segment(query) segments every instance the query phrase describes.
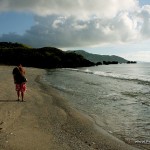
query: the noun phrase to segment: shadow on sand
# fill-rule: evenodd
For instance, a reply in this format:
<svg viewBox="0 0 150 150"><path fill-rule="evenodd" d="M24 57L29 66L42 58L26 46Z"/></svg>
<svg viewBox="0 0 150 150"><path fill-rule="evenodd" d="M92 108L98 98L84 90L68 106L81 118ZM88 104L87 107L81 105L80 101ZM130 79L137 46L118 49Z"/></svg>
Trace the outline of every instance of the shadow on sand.
<svg viewBox="0 0 150 150"><path fill-rule="evenodd" d="M17 100L0 100L0 102L20 102Z"/></svg>

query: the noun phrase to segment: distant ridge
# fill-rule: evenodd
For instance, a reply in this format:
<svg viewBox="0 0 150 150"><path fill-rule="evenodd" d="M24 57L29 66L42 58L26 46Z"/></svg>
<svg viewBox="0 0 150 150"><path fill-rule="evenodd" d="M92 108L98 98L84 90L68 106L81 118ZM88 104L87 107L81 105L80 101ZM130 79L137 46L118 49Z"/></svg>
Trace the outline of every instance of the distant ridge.
<svg viewBox="0 0 150 150"><path fill-rule="evenodd" d="M129 61L121 57L113 55L109 56L111 55L102 55L94 54L86 52L83 50L76 50L72 52L74 52L74 53L82 55L84 58L95 63L101 62L102 63L105 61L110 62L117 61L119 63L126 63Z"/></svg>

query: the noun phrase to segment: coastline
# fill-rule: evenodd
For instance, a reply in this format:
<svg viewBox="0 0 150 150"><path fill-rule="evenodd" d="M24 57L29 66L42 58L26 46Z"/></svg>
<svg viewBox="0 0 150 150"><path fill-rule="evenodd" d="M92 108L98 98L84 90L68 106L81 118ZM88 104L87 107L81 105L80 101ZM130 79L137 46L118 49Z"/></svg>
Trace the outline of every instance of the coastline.
<svg viewBox="0 0 150 150"><path fill-rule="evenodd" d="M13 68L12 66L0 66L0 70L1 76L0 75L1 84L0 91L1 89L0 102L0 150L29 150L33 149L54 150L80 150L92 150L96 149L103 150L136 150L137 148L132 147L108 133L104 130L97 126L93 120L90 117L83 114L71 107L64 98L60 96L57 90L41 82L40 77L45 74L46 74L46 70L42 69L30 68L26 68L25 67L28 81L27 86L27 93L25 94L25 98L26 102L16 102L16 94L14 86L11 72Z"/></svg>

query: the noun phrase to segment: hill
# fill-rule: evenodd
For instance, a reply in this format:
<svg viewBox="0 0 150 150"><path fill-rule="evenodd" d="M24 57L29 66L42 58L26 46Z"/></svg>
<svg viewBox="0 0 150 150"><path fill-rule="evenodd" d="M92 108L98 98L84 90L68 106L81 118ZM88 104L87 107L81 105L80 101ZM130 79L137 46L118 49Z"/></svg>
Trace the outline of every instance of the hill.
<svg viewBox="0 0 150 150"><path fill-rule="evenodd" d="M29 48L31 47L24 44L19 43L5 42L0 42L0 49L4 49L13 48Z"/></svg>
<svg viewBox="0 0 150 150"><path fill-rule="evenodd" d="M84 57L78 54L71 52L68 53L54 47L33 48L30 47L22 44L17 43L5 42L0 42L0 64L12 65L16 65L20 63L24 65L25 66L31 67L46 68L69 68L82 67L86 67L95 65L94 63L88 60L84 59Z"/></svg>
<svg viewBox="0 0 150 150"><path fill-rule="evenodd" d="M74 52L74 53L82 55L84 58L95 63L102 62L100 63L107 62L115 62L122 63L126 63L129 61L121 57L113 55L111 56L107 55L103 55L93 54L86 52L82 50L77 50L72 52Z"/></svg>

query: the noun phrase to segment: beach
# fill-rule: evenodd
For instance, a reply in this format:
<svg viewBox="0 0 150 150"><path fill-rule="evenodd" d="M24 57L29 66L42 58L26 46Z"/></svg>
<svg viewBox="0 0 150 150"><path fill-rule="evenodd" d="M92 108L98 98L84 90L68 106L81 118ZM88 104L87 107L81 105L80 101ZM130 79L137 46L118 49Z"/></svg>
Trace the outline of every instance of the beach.
<svg viewBox="0 0 150 150"><path fill-rule="evenodd" d="M41 76L45 75L47 71L43 69L31 68L25 68L26 72L26 76L28 80L27 85L27 91L25 94L25 102L18 102L14 84L12 74L13 66L0 66L0 74L1 72L0 80L1 84L0 89L1 92L0 97L0 149L3 150L92 150L96 149L101 150L136 150L137 148L133 147L111 135L101 128L97 126L93 120L87 115L83 114L68 104L66 99L60 95L58 91L50 86L45 84L41 82Z"/></svg>

